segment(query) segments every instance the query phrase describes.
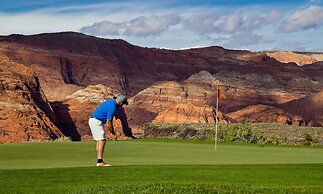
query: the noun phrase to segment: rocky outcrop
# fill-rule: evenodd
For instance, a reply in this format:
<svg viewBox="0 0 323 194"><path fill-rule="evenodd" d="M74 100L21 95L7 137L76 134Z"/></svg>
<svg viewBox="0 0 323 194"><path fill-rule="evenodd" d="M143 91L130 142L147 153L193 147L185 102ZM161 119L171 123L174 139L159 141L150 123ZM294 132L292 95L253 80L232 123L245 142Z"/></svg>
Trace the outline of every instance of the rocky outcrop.
<svg viewBox="0 0 323 194"><path fill-rule="evenodd" d="M215 84L219 84L217 80L207 71L202 71L193 75L183 82L161 82L154 85L139 93L133 97L131 102L133 107L140 108L158 114L156 118L151 122L174 123L215 123ZM218 114L222 116L219 118L220 122L228 122L222 114Z"/></svg>
<svg viewBox="0 0 323 194"><path fill-rule="evenodd" d="M220 81L222 87L228 99L221 102L221 111L236 122L250 121L251 122L263 122L289 124L300 126L322 126L322 122L318 122L323 118L318 115L322 115L322 103L319 99L323 86L323 82L317 81L308 77L304 76L300 78L293 78L289 80L285 80L278 77L266 74L260 75L247 73L243 75L232 72L220 72L214 75L215 78ZM304 112L311 114L307 116Z"/></svg>
<svg viewBox="0 0 323 194"><path fill-rule="evenodd" d="M247 107L237 111L229 113L228 116L232 119L237 122L253 122L255 123L260 122L273 123L288 124L288 121L293 120L293 115L281 109L270 106L264 105L251 105Z"/></svg>
<svg viewBox="0 0 323 194"><path fill-rule="evenodd" d="M298 64L296 65L302 66L308 64L312 64L316 62L317 62L317 60L318 56L315 57L307 55L295 53L293 52L267 52L266 54L271 57L283 63L288 63L292 62Z"/></svg>
<svg viewBox="0 0 323 194"><path fill-rule="evenodd" d="M160 112L169 107L173 107L179 103L185 103L189 102L195 105L201 106L206 105L214 105L215 99L215 86L216 80L209 72L205 71L201 71L200 73L194 74L186 80L182 82L170 81L159 82L144 90L133 97L132 101L135 106L140 108L144 108L152 112Z"/></svg>
<svg viewBox="0 0 323 194"><path fill-rule="evenodd" d="M62 135L57 125L57 122L53 111L41 89L39 81L31 69L26 67L23 65L16 63L5 57L1 56L0 59L0 96L1 100L0 105L0 143L7 143L31 141L35 141L54 140Z"/></svg>
<svg viewBox="0 0 323 194"><path fill-rule="evenodd" d="M323 61L323 54L314 53L309 56L313 57L315 60L319 61Z"/></svg>
<svg viewBox="0 0 323 194"><path fill-rule="evenodd" d="M174 107L173 107L166 109L158 114L156 118L151 122L155 123L159 123L178 124L201 123L215 123L216 121L216 112L214 107L210 106L196 106L189 102L185 103L182 103L178 104ZM228 123L228 121L223 115L220 111L218 114L219 119L219 123Z"/></svg>
<svg viewBox="0 0 323 194"><path fill-rule="evenodd" d="M286 103L292 100L296 100L315 93L320 92L323 86L323 82L317 81L311 78L304 75L301 77L296 78L284 79L278 76L267 74L258 74L252 73L240 74L236 72L221 71L213 75L215 78L221 82L221 86L230 100L224 101L222 103L222 110L226 113L237 111L248 106L260 104L270 106L275 106L278 104Z"/></svg>
<svg viewBox="0 0 323 194"><path fill-rule="evenodd" d="M321 83L312 81L299 83L298 85L290 85L291 81L286 81L270 75L244 74L240 74L233 72L222 72L212 75L206 71L201 71L200 73L194 74L186 80L182 82L160 82L141 92L132 98L133 106L159 114L152 122L167 123L214 123L215 119L214 106L215 108L215 84L227 95L227 100L220 100L219 109L219 121L224 123L233 122L242 122L246 121L253 122L263 122L310 126L322 126L316 121L320 120L321 110L314 107L322 107L321 101L312 99L313 103L304 103L297 107L311 106L307 111L313 115L306 117L301 109L297 109L295 105L289 105L294 101L298 102L305 96L315 92L320 91ZM314 99L321 99L317 97Z"/></svg>
<svg viewBox="0 0 323 194"><path fill-rule="evenodd" d="M81 103L100 103L106 100L107 99L112 98L117 95L121 93L120 92L113 89L105 86L101 84L97 84L99 85L91 85L83 89L81 89L66 97L67 99L67 101L75 100Z"/></svg>
<svg viewBox="0 0 323 194"><path fill-rule="evenodd" d="M315 126L313 127L323 126L323 92L319 92L314 94L313 94L300 99L295 100L282 104L281 107L292 114L297 115L297 117L291 121L293 124L301 126Z"/></svg>

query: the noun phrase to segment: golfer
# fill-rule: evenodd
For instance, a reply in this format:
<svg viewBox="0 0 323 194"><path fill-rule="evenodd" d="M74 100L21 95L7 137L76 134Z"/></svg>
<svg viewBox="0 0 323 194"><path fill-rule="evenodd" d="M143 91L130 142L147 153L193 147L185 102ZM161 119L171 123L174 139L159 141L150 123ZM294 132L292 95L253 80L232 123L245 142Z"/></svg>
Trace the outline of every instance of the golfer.
<svg viewBox="0 0 323 194"><path fill-rule="evenodd" d="M117 106L123 106L124 104L128 105L127 97L122 95L114 99L107 100L100 104L92 114L89 120L89 126L91 130L92 136L93 134L93 139L97 141L96 146L97 160L98 158L96 166L100 167L109 166L111 166L110 165L104 162L103 159L104 150L106 141L105 132L103 125L107 123L107 127L110 132L114 135L116 135L112 122L117 108Z"/></svg>

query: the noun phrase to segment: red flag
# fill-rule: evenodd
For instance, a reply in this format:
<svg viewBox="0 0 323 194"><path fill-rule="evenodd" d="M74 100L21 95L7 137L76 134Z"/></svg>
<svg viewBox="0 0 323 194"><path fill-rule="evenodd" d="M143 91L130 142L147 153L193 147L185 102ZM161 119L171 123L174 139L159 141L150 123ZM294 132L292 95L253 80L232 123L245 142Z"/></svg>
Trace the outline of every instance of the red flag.
<svg viewBox="0 0 323 194"><path fill-rule="evenodd" d="M217 89L217 98L220 99L226 99L227 98L222 92L220 89Z"/></svg>

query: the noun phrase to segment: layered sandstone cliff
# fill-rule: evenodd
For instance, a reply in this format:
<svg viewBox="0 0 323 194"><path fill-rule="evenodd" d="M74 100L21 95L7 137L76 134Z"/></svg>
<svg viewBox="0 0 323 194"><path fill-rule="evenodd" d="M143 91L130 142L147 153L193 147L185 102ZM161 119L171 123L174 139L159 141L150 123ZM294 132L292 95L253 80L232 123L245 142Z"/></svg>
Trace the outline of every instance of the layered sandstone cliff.
<svg viewBox="0 0 323 194"><path fill-rule="evenodd" d="M139 93L132 98L133 105L132 106L144 109L159 114L152 122L173 123L215 123L216 115L215 111L216 93L215 86L220 87L220 83L207 71L202 71L193 75L183 82L161 82L154 85ZM226 123L229 121L220 113L219 122Z"/></svg>
<svg viewBox="0 0 323 194"><path fill-rule="evenodd" d="M89 136L90 132L87 123L88 118L97 105L103 100L118 94L127 94L130 98L130 105L121 110L127 115L118 117L128 122L119 122L119 128L140 132L146 123L151 122L185 123L190 122L214 122L215 96L215 84L219 87L228 98L220 101L219 111L219 122L239 122L248 120L254 122L275 122L299 125L322 126L321 112L322 108L321 102L313 99L322 92L323 84L323 63L300 58L300 62L308 65L298 66L291 60L284 63L263 53L254 53L247 51L228 50L217 46L179 51L160 49L144 48L132 45L122 40L111 40L101 39L77 33L68 32L27 36L18 35L0 36L1 77L2 83L1 88L2 102L0 132L5 142L40 140L51 139L61 135L69 136L76 140ZM32 124L30 118L17 119L20 109L26 115L38 113ZM40 128L42 133L53 134L53 137L38 137L31 135L33 131L38 134ZM8 136L9 125L24 126L12 128ZM302 112L307 105L306 114Z"/></svg>
<svg viewBox="0 0 323 194"><path fill-rule="evenodd" d="M0 128L0 143L7 143L29 141L35 141L54 140L62 135L59 129L58 129L55 115L44 94L41 89L39 81L31 69L15 62L6 57L0 56L0 116L1 123Z"/></svg>
<svg viewBox="0 0 323 194"><path fill-rule="evenodd" d="M268 52L267 55L283 63L288 63L293 62L300 66L306 65L308 64L312 64L318 61L319 57L318 56L320 55L313 56L301 54L296 53L292 52Z"/></svg>

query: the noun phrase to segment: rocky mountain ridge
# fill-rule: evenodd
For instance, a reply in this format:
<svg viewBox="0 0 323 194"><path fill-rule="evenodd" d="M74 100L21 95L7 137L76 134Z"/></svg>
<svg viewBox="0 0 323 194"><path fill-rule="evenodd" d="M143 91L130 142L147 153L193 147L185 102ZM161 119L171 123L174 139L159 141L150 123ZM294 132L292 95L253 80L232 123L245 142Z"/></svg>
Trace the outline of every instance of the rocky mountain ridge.
<svg viewBox="0 0 323 194"><path fill-rule="evenodd" d="M323 60L323 54L308 54L308 55L292 52L267 52L266 54L271 57L283 63L286 63L293 62L300 66L306 65L308 64L312 64L316 62L321 61Z"/></svg>
<svg viewBox="0 0 323 194"><path fill-rule="evenodd" d="M145 123L150 122L180 123L199 122L214 122L215 118L214 110L215 106L215 86L220 88L229 99L220 101L220 122L240 122L244 121L286 123L297 125L322 126L322 102L320 98L323 87L323 63L317 60L311 64L300 66L293 62L283 63L271 57L265 53L254 53L247 51L228 50L217 46L196 49L180 50L182 51L138 47L121 40L113 40L101 39L77 33L67 32L26 36L20 35L0 36L1 78L1 84L6 83L27 82L20 78L8 79L7 75L15 71L19 73L28 71L29 79L37 89L41 98L48 106L41 105L44 117L40 118L44 124L40 124L31 131L44 130L54 136L28 137L27 133L20 131L29 131L28 122L23 120L18 120L19 128L12 128L10 123L16 123L17 119L13 117L1 120L0 131L3 136L0 142L15 142L52 139L65 135L77 140L90 138L90 133L87 123L87 119L96 106L103 100L118 94L127 94L130 98L130 105L120 110L116 120L119 134L131 136L131 133L141 133ZM1 111L17 114L17 110L4 104L9 102L13 104L25 104L24 98L13 98L8 95L9 91L3 86L1 91L2 101ZM29 114L32 118L39 112L37 108ZM15 97L20 95L18 90L12 90ZM38 106L36 101L29 101L34 107ZM31 92L27 95L33 96L35 92Z"/></svg>

